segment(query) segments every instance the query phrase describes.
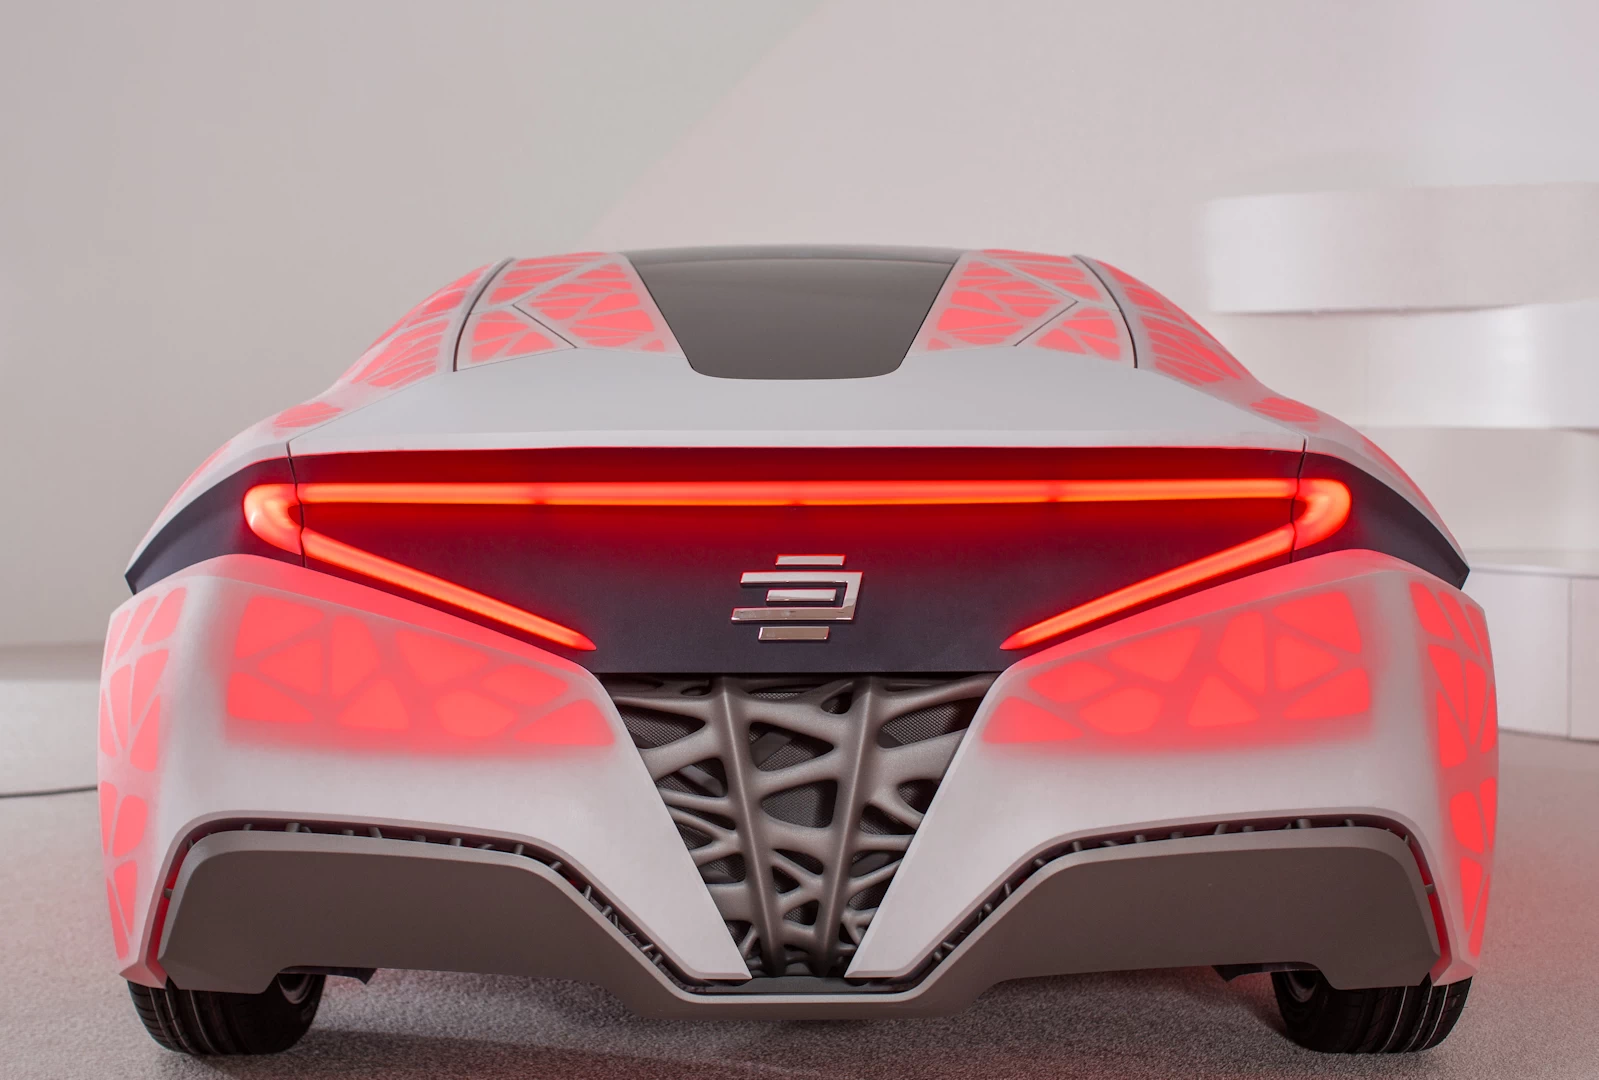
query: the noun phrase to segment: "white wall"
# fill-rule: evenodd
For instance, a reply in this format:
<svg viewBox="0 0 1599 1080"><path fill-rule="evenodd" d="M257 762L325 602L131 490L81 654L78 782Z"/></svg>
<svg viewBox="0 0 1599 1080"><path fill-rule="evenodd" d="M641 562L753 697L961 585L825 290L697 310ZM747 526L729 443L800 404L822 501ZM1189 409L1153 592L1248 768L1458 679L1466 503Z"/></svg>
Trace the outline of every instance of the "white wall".
<svg viewBox="0 0 1599 1080"><path fill-rule="evenodd" d="M1599 178L1598 6L1583 0L1124 0L995 0L980 4L959 0L833 1L776 48L588 234L597 245L818 239L1021 246L1096 254L1148 278L1182 304L1202 307L1195 227L1201 203L1219 195L1421 183L1477 183Z"/></svg>
<svg viewBox="0 0 1599 1080"><path fill-rule="evenodd" d="M814 5L807 2L484 2L100 2L6 3L0 21L0 437L8 484L0 552L0 642L93 640L126 590L118 577L134 545L171 492L207 453L246 424L322 389L378 334L420 297L471 267L506 254L566 250L627 185Z"/></svg>

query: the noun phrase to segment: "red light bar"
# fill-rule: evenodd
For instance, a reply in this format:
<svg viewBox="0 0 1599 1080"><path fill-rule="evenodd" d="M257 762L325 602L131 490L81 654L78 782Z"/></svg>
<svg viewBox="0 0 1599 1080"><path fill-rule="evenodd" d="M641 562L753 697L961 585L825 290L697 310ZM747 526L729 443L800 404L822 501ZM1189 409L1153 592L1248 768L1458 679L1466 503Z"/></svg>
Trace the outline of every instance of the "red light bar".
<svg viewBox="0 0 1599 1080"><path fill-rule="evenodd" d="M1144 603L1317 542L1337 531L1346 522L1351 504L1350 492L1341 482L1323 479L1309 479L1287 482L1297 487L1296 500L1302 508L1294 521L1255 538L1119 589L1032 625L1011 635L1001 645L1002 650L1022 649Z"/></svg>
<svg viewBox="0 0 1599 1080"><path fill-rule="evenodd" d="M1255 479L1130 480L800 481L433 483L310 483L298 485L299 502L309 503L440 505L666 506L714 507L1017 504L1270 498L1287 499L1296 495L1298 482L1290 478Z"/></svg>
<svg viewBox="0 0 1599 1080"><path fill-rule="evenodd" d="M254 486L246 492L243 502L244 512L247 524L258 537L275 546L296 554L303 554L300 523L292 512L299 504L293 484L269 484Z"/></svg>
<svg viewBox="0 0 1599 1080"><path fill-rule="evenodd" d="M289 512L299 504L293 484L270 484L251 488L244 497L245 518L255 535L281 549L306 556L455 606L564 646L580 650L594 650L595 644L580 632L468 588L342 542L300 525Z"/></svg>
<svg viewBox="0 0 1599 1080"><path fill-rule="evenodd" d="M1294 499L1302 506L1294 521L1250 540L1115 591L1026 628L1008 637L1001 648L1021 649L1127 609L1320 541L1344 525L1350 510L1350 492L1341 482L1323 479L1225 478L1217 479L1077 480L907 480L438 483L322 483L260 485L246 492L243 511L253 533L275 546L415 592L575 649L592 650L596 645L577 631L456 584L352 546L302 526L291 512L298 504L330 504L679 507L966 505L1262 499Z"/></svg>

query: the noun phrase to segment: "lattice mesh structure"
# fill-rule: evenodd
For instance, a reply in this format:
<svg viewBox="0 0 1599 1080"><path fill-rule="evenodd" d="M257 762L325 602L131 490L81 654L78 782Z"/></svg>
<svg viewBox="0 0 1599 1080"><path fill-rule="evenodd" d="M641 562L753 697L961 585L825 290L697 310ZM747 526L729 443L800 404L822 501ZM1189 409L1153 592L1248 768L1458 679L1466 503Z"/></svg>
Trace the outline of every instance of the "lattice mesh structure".
<svg viewBox="0 0 1599 1080"><path fill-rule="evenodd" d="M887 676L610 677L604 681L748 966L756 977L841 976L879 905L993 675L952 678L902 678Z"/></svg>

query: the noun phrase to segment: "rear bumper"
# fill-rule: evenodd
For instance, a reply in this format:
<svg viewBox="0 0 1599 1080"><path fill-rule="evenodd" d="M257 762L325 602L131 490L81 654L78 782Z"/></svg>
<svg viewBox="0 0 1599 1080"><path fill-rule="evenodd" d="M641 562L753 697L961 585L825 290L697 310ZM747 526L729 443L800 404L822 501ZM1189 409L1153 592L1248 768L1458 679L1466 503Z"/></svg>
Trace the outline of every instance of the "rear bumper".
<svg viewBox="0 0 1599 1080"><path fill-rule="evenodd" d="M120 973L135 981L200 989L259 989L282 966L413 967L563 976L604 984L642 1013L836 1016L934 1014L959 1008L998 980L1055 973L1196 964L1312 963L1345 987L1455 981L1476 971L1493 845L1494 728L1491 667L1479 612L1459 592L1411 566L1368 552L1346 551L1290 564L1162 605L1026 658L994 682L842 982L751 994L745 967L608 695L589 672L530 645L387 593L273 560L231 555L196 565L131 599L113 618L102 683L101 802L108 896ZM417 843L358 835L372 829L445 841ZM315 834L275 832L290 821L311 824Z"/></svg>
<svg viewBox="0 0 1599 1080"><path fill-rule="evenodd" d="M1432 576L1384 555L1352 549L1292 563L1163 604L1028 657L1002 673L990 689L847 972L854 978L901 978L925 963L930 945L955 940L1043 859L1073 845L1207 831L1219 824L1341 820L1386 822L1407 836L1429 892L1442 955L1429 974L1438 985L1473 975L1480 952L1493 855L1497 760L1494 688L1484 619L1470 599Z"/></svg>
<svg viewBox="0 0 1599 1080"><path fill-rule="evenodd" d="M400 597L283 562L234 554L200 563L137 595L114 616L103 678L100 769L102 826L114 942L124 977L157 986L166 978L154 952L167 912L162 890L173 886L189 841L228 821L353 822L408 834L430 830L509 838L546 854L600 889L684 974L697 979L747 979L746 969L609 697L589 672L551 653Z"/></svg>
<svg viewBox="0 0 1599 1080"><path fill-rule="evenodd" d="M996 982L1035 975L1155 967L1272 962L1288 956L1316 966L1340 985L1406 985L1420 981L1440 956L1425 892L1407 844L1388 831L1362 827L1335 827L1186 838L1065 855L1034 875L1008 902L1005 916L986 922L910 989L805 993L747 993L730 986L709 993L685 987L649 961L644 951L550 866L524 855L443 844L300 832L224 831L199 839L182 865L157 956L177 985L256 993L286 967L410 968L569 978L603 985L640 1015L816 1018L935 1015L959 1010Z"/></svg>

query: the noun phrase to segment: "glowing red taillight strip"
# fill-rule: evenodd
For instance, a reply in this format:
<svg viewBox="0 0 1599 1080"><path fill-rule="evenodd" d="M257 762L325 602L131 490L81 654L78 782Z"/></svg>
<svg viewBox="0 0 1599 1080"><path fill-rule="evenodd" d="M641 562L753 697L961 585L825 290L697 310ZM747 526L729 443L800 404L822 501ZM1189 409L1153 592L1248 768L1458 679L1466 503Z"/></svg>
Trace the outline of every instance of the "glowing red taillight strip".
<svg viewBox="0 0 1599 1080"><path fill-rule="evenodd" d="M436 505L660 506L734 507L785 506L956 505L1192 500L1295 497L1298 482L1290 478L1258 479L1132 480L804 481L424 483L306 483L298 486L301 503L346 503Z"/></svg>
<svg viewBox="0 0 1599 1080"><path fill-rule="evenodd" d="M277 547L295 554L303 554L301 539L302 528L291 512L299 505L294 484L269 484L254 486L246 492L243 502L244 513L247 524L258 537Z"/></svg>
<svg viewBox="0 0 1599 1080"><path fill-rule="evenodd" d="M300 503L293 484L258 485L247 492L244 501L245 519L254 533L274 546L379 580L458 607L569 648L593 651L595 643L578 631L457 584L344 543L298 524L290 511Z"/></svg>
<svg viewBox="0 0 1599 1080"><path fill-rule="evenodd" d="M579 632L467 588L333 539L297 523L292 512L298 504L329 504L760 507L771 506L975 505L1240 499L1295 499L1302 507L1294 520L1265 534L1123 588L1018 631L1001 644L1005 650L1021 649L1144 603L1320 541L1342 527L1350 511L1350 493L1341 482L1326 479L1240 478L1236 479L885 481L797 481L425 483L322 483L260 485L246 493L243 512L252 531L271 544L436 599L568 647L589 650L596 646Z"/></svg>
<svg viewBox="0 0 1599 1080"><path fill-rule="evenodd" d="M462 586L338 541L307 528L302 535L305 553L308 557L365 575L434 598L573 649L593 650L596 646L590 639L578 631Z"/></svg>
<svg viewBox="0 0 1599 1080"><path fill-rule="evenodd" d="M1046 619L1014 633L1000 645L1007 650L1022 649L1119 612L1200 583L1318 542L1339 529L1348 518L1351 502L1348 488L1337 480L1311 479L1295 482L1300 509L1293 522L1245 542L1153 576Z"/></svg>

